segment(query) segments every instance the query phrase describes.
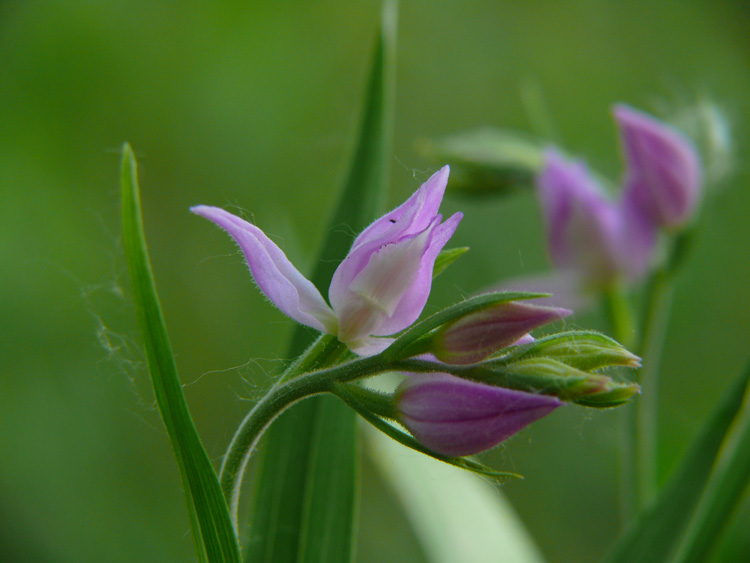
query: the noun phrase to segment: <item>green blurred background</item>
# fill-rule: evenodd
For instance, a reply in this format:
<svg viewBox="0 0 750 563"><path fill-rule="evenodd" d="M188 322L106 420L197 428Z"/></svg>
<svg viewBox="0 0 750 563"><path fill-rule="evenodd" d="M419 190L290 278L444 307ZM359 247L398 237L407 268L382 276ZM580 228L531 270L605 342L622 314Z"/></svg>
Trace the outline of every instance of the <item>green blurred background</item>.
<svg viewBox="0 0 750 563"><path fill-rule="evenodd" d="M3 2L0 6L0 429L0 561L191 561L193 553L177 467L154 404L135 327L119 233L118 186L119 146L128 139L140 160L146 230L158 285L189 404L211 456L218 462L238 421L281 362L292 323L259 296L234 245L217 228L187 212L192 204L211 204L244 211L279 242L301 271L308 271L346 167L379 14L378 1L347 2ZM728 116L735 134L734 176L712 203L694 253L678 283L663 370L660 452L661 476L667 476L729 378L741 367L749 348L750 262L747 119L750 112L750 10L744 2L683 1L463 2L405 0L400 5L397 113L389 201L394 205L417 187L438 166L417 154L414 141L483 125L530 129L518 91L532 83L543 91L568 150L587 154L592 165L616 177L621 167L609 106L620 100L641 108L676 108L699 95L709 95ZM617 535L617 415L571 407L558 411L484 457L487 461L527 476L503 487L550 562L597 561ZM504 277L537 272L547 268L539 217L531 193L509 198L472 200L448 196L444 211L464 210L466 217L453 241L473 250L437 281L429 308L452 302ZM394 498L364 459L358 561L419 561L418 547ZM726 561L750 559L750 541L723 550ZM578 314L575 325L603 328L600 317Z"/></svg>

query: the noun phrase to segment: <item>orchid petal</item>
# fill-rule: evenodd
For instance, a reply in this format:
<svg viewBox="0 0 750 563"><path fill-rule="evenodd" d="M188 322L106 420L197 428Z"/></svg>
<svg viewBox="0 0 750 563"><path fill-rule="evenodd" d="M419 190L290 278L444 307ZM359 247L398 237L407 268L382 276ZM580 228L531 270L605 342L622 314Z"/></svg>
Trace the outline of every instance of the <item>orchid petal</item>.
<svg viewBox="0 0 750 563"><path fill-rule="evenodd" d="M620 203L620 210L622 214L621 237L619 243L621 247L618 253L622 271L632 283L643 278L649 270L654 258L654 251L657 242L658 226L653 222L640 199L641 195L638 190L626 189Z"/></svg>
<svg viewBox="0 0 750 563"><path fill-rule="evenodd" d="M377 241L390 240L396 237L423 231L437 214L446 188L450 170L447 164L433 175L403 204L375 221L362 232L355 240L352 246L352 251L365 243Z"/></svg>
<svg viewBox="0 0 750 563"><path fill-rule="evenodd" d="M383 246L371 254L368 263L351 283L346 293L337 298L333 305L339 320L339 339L345 342L358 340L363 337L375 333L385 319L391 316L405 293L413 286L421 268L423 255L428 244L434 224L439 221L439 215L430 227L421 233L404 237L399 241Z"/></svg>
<svg viewBox="0 0 750 563"><path fill-rule="evenodd" d="M452 236L464 214L458 212L432 230L431 236L428 246L423 255L418 273L414 281L403 295L390 316L384 319L379 327L373 334L378 336L394 334L410 326L419 318L430 294L433 277L433 269L436 258Z"/></svg>
<svg viewBox="0 0 750 563"><path fill-rule="evenodd" d="M256 226L220 208L207 206L195 206L190 211L213 222L232 236L242 250L253 277L261 292L288 316L302 324L327 333L335 333L337 324L336 317L315 286L294 267L279 247L275 244Z"/></svg>
<svg viewBox="0 0 750 563"><path fill-rule="evenodd" d="M511 344L511 346L520 346L533 343L537 340L532 336L533 335L527 333Z"/></svg>
<svg viewBox="0 0 750 563"><path fill-rule="evenodd" d="M351 283L367 265L373 252L385 245L397 241L403 237L424 231L431 223L437 213L448 179L449 167L445 166L424 183L405 203L377 220L364 230L355 240L349 253L339 266L334 274L329 291L329 299L335 310L340 299L344 297Z"/></svg>

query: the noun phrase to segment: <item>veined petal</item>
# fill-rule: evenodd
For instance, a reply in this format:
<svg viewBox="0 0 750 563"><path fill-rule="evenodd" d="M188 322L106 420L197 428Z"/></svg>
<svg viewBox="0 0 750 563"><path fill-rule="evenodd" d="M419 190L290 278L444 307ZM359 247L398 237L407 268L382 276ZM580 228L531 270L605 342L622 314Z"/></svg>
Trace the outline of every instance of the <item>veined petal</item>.
<svg viewBox="0 0 750 563"><path fill-rule="evenodd" d="M637 282L648 272L653 260L657 239L658 227L650 217L649 213L644 209L644 205L639 199L641 195L638 190L626 189L623 194L620 204L620 210L622 217L619 254L622 271L631 282Z"/></svg>
<svg viewBox="0 0 750 563"><path fill-rule="evenodd" d="M554 307L541 306L523 301L514 301L474 312L440 328L435 336L433 352L442 361L453 364L467 364L480 361L511 345L517 344L518 340L524 338L533 329L566 317L572 313L570 310Z"/></svg>
<svg viewBox="0 0 750 563"><path fill-rule="evenodd" d="M437 214L448 180L449 167L445 166L424 183L405 203L377 220L364 230L355 240L351 249L334 274L329 291L329 299L335 310L339 298L345 295L351 283L367 265L372 254L388 243L396 242L404 237L424 231L431 223Z"/></svg>
<svg viewBox="0 0 750 563"><path fill-rule="evenodd" d="M391 338L371 337L367 337L363 339L349 344L347 345L352 351L360 356L371 356L379 353L383 351L393 343L395 339Z"/></svg>
<svg viewBox="0 0 750 563"><path fill-rule="evenodd" d="M433 175L403 204L375 221L362 232L355 240L352 246L352 250L367 242L377 241L385 234L390 238L423 231L437 214L446 188L450 170L447 164Z"/></svg>
<svg viewBox="0 0 750 563"><path fill-rule="evenodd" d="M220 208L207 206L191 207L192 212L213 222L232 236L242 250L253 277L261 292L277 306L284 313L298 322L326 333L335 334L337 327L336 317L315 286L296 269L277 245L272 242L258 227Z"/></svg>
<svg viewBox="0 0 750 563"><path fill-rule="evenodd" d="M425 250L428 244L435 224L441 219L437 216L432 225L419 234L406 236L400 240L383 246L372 254L367 264L350 284L344 295L337 295L336 301L332 303L339 320L339 339L345 342L355 341L375 333L384 319L391 316L404 295L417 279Z"/></svg>
<svg viewBox="0 0 750 563"><path fill-rule="evenodd" d="M379 336L394 334L408 327L418 319L428 299L432 284L434 263L438 255L455 231L459 223L463 217L463 213L458 212L432 230L428 245L423 254L417 276L401 298L391 315L385 318L373 334Z"/></svg>
<svg viewBox="0 0 750 563"><path fill-rule="evenodd" d="M533 343L536 339L530 334L527 333L511 344L511 346L519 346Z"/></svg>

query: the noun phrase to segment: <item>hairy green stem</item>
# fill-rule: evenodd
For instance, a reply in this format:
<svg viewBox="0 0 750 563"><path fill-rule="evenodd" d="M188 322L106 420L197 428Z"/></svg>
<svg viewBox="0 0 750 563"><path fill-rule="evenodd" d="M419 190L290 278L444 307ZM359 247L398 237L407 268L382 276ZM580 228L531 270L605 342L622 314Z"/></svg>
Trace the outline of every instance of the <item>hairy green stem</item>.
<svg viewBox="0 0 750 563"><path fill-rule="evenodd" d="M223 493L229 506L233 524L237 527L237 518L242 479L252 453L260 437L273 420L289 407L301 399L330 391L332 381L348 381L387 370L388 366L380 356L365 358L332 367L327 367L339 360L346 352L346 347L331 336L323 335L281 375L276 383L245 417L235 434L224 457L219 477Z"/></svg>
<svg viewBox="0 0 750 563"><path fill-rule="evenodd" d="M266 396L248 413L236 432L223 459L219 475L222 490L230 509L230 513L235 529L237 525L237 513L242 479L252 451L263 432L278 415L298 400L326 390L316 390L311 381L283 383L291 378L325 364L337 361L347 349L335 337L323 334L301 355L285 369Z"/></svg>
<svg viewBox="0 0 750 563"><path fill-rule="evenodd" d="M360 408L354 409L361 414L363 410L383 418L394 420L397 418L392 395L378 391L365 388L355 384L337 384L332 391L352 408L354 403Z"/></svg>

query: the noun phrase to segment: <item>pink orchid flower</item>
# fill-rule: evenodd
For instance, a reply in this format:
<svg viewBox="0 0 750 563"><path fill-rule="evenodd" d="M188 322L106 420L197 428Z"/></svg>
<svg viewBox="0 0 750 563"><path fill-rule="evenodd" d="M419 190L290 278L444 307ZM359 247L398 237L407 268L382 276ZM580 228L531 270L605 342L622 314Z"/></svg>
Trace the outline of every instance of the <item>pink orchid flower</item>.
<svg viewBox="0 0 750 563"><path fill-rule="evenodd" d="M295 268L282 251L256 226L220 208L205 206L192 207L191 211L215 223L233 237L243 252L252 275L261 292L289 317L304 325L334 336L359 355L369 355L385 349L392 340L380 337L395 334L413 324L421 314L430 293L434 263L438 255L453 234L463 215L457 212L444 222L438 212L448 180L449 167L445 166L431 177L403 204L374 222L356 238L349 252L334 274L328 293L330 306L324 299L316 287Z"/></svg>

